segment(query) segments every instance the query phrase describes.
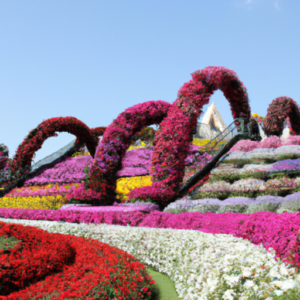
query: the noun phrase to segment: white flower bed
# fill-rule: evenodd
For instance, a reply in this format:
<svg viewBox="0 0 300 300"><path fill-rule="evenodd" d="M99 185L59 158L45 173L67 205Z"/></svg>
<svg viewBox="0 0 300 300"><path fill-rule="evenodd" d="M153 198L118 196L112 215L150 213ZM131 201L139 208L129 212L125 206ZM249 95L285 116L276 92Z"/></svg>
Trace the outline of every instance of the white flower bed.
<svg viewBox="0 0 300 300"><path fill-rule="evenodd" d="M266 188L266 184L263 180L253 179L249 178L251 179L244 179L236 181L230 186L230 191L254 191L263 190Z"/></svg>
<svg viewBox="0 0 300 300"><path fill-rule="evenodd" d="M174 283L179 297L188 300L204 300L211 296L222 295L223 300L233 300L237 294L240 300L246 300L255 291L258 296L271 295L270 288L274 288L275 294L280 295L287 290L300 285L300 275L295 274L294 268L288 269L283 262L273 260L274 250L270 249L272 254L266 251L262 246L258 247L246 240L223 234L214 235L192 230L161 229L142 227L136 227L100 224L81 224L40 221L21 220L0 218L1 221L8 223L15 223L37 227L53 233L69 234L98 240L125 251L137 258L140 262L168 275ZM237 292L243 278L247 278L240 292ZM259 281L265 279L264 283ZM272 300L271 296L267 300Z"/></svg>
<svg viewBox="0 0 300 300"><path fill-rule="evenodd" d="M218 182L204 184L200 189L200 192L224 192L229 191L230 187L230 183L223 181L216 181Z"/></svg>

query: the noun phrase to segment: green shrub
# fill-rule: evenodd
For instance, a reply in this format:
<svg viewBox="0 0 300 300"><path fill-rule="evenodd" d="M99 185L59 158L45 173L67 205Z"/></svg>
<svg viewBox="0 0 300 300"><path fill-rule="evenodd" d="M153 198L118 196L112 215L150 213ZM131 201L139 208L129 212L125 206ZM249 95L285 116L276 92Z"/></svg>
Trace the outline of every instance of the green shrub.
<svg viewBox="0 0 300 300"><path fill-rule="evenodd" d="M203 204L201 205L197 205L191 209L187 211L192 212L199 212L203 213L210 212L214 212L214 213L218 211L220 209L220 205L211 205Z"/></svg>
<svg viewBox="0 0 300 300"><path fill-rule="evenodd" d="M221 200L226 200L224 199L228 198L229 194L228 192L221 192L223 193L217 192L199 192L191 198L194 200L196 199L213 198L217 198Z"/></svg>
<svg viewBox="0 0 300 300"><path fill-rule="evenodd" d="M248 205L244 205L238 204L236 205L229 205L221 206L219 210L215 213L224 213L228 212L239 213L245 213L243 212L247 209Z"/></svg>
<svg viewBox="0 0 300 300"><path fill-rule="evenodd" d="M246 214L251 214L257 212L265 211L274 212L279 208L280 204L279 203L275 203L264 202L260 203L255 203L249 204L247 208L244 212Z"/></svg>
<svg viewBox="0 0 300 300"><path fill-rule="evenodd" d="M299 211L300 211L300 199L297 199L295 200L283 203L281 205L277 211L275 212L279 213L282 213L286 211L287 212L295 213Z"/></svg>

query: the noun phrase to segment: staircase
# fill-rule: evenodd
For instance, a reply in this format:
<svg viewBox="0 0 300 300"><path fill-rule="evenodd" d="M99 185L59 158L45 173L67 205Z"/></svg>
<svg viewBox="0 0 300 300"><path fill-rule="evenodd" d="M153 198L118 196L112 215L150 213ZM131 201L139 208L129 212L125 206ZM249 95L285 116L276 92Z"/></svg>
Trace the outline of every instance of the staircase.
<svg viewBox="0 0 300 300"><path fill-rule="evenodd" d="M251 139L251 129L247 126L245 128L245 120L242 118L238 118L233 121L225 130L218 135L212 140L204 146L201 150L202 151L213 154L213 156L206 164L203 168L199 169L196 173L186 180L179 190L179 193L174 200L182 198L187 194L189 189L206 176L215 166L223 155L227 153L239 140L246 139ZM216 152L214 149L220 142L224 142Z"/></svg>

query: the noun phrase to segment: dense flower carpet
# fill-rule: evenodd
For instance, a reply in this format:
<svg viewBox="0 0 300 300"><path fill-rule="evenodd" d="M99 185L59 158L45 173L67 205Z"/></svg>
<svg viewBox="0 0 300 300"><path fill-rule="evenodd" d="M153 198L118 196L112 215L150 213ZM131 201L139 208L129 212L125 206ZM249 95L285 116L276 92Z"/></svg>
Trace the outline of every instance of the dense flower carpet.
<svg viewBox="0 0 300 300"><path fill-rule="evenodd" d="M0 199L0 299L111 299L136 299L161 300L155 291L155 281L148 271L152 269L166 275L174 284L178 299L191 300L251 300L300 299L300 112L295 100L287 97L276 98L270 105L265 119L251 114L246 88L233 71L222 67L209 67L192 73L192 80L184 84L173 104L162 101L150 101L133 106L122 113L107 127L90 128L75 117L54 118L44 121L28 134L18 148L13 160L8 160L8 147L0 144L0 188L6 192ZM222 90L231 107L233 117L238 132L251 132L251 137L246 135L228 151L208 174L191 187L184 198L175 200L179 188L198 170L214 159L214 155L225 140L210 149L205 147L207 142L191 138L202 108L216 89ZM31 165L34 154L47 138L65 130L77 137L74 147L78 151L30 177ZM290 125L290 137L280 137L287 118ZM260 142L258 124L260 124L267 138ZM159 124L160 128L155 132L146 125ZM139 139L143 141L138 147L132 144Z"/></svg>

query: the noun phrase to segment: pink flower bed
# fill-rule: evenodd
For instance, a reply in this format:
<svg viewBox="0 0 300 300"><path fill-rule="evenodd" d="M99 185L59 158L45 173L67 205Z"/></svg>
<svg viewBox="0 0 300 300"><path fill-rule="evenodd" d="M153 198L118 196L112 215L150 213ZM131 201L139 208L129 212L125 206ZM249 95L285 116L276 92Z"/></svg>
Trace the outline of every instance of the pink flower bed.
<svg viewBox="0 0 300 300"><path fill-rule="evenodd" d="M300 145L300 136L290 136L286 139L282 139L276 136L271 136L260 142L247 140L242 140L235 144L228 152L229 153L236 151L244 151L246 152L251 151L255 149L262 148L278 148L282 146L295 145Z"/></svg>
<svg viewBox="0 0 300 300"><path fill-rule="evenodd" d="M247 239L257 246L262 243L267 250L270 246L275 250L276 254L274 258L278 257L283 261L287 262L296 267L300 267L300 260L299 251L300 242L299 238L300 226L300 211L294 214L288 213L279 214L268 212L258 212L250 215L237 213L225 213L221 215L209 212L204 214L199 212L184 212L177 215L170 213L148 210L148 212L136 211L124 211L124 206L122 211L93 211L94 207L89 210L88 208L64 209L55 211L49 210L15 209L0 208L0 216L5 218L58 221L76 223L93 223L98 224L103 223L126 226L128 225L140 227L165 228L192 230L215 234L231 234L236 237ZM143 210L141 205L138 210Z"/></svg>

